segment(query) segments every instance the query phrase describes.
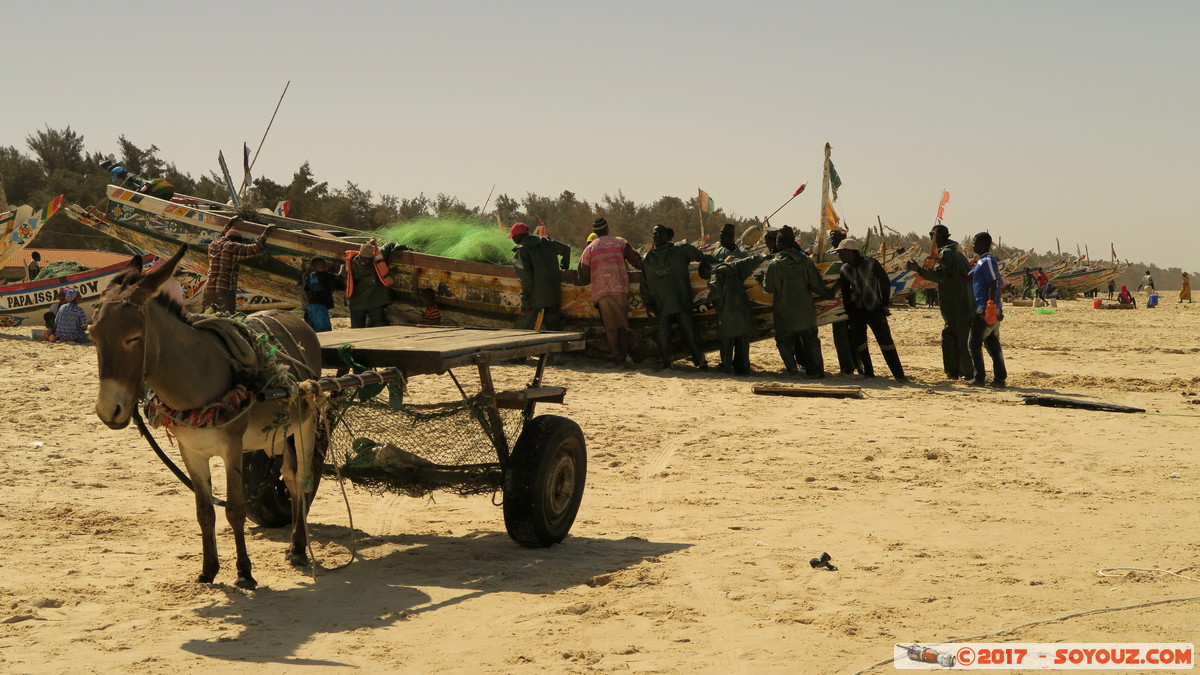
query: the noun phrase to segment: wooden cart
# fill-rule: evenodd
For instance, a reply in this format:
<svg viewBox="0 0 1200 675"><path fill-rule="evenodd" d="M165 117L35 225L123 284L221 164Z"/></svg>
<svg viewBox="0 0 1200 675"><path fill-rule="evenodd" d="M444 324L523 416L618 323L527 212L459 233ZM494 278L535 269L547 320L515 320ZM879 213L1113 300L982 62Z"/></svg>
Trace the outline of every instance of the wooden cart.
<svg viewBox="0 0 1200 675"><path fill-rule="evenodd" d="M307 390L332 391L424 375L449 374L458 386L455 369L474 366L479 376L480 392L471 397L458 385L464 400L475 401L468 418L477 435L480 429L495 456L462 464L426 462L404 469L415 475L434 476L438 484L451 490L458 481L484 480L482 492L502 491L505 523L509 535L520 544L533 547L554 545L566 536L578 512L586 477L586 446L580 426L566 417L534 414L537 403L563 403L566 387L544 385L542 381L549 354L585 348L584 336L579 333L431 326L390 326L319 333L324 368L348 371L347 358L367 369L363 372L301 383ZM287 491L280 484L263 488L265 476L270 484L270 458L262 457L246 463L248 515L261 525L288 519ZM490 365L530 357L537 358L530 383L523 389L496 391ZM374 425L394 427L387 431L413 442L431 445L447 440L437 433L422 439L406 434L420 422L409 419ZM266 397L283 396L283 392L267 392ZM411 457L415 453L395 450Z"/></svg>

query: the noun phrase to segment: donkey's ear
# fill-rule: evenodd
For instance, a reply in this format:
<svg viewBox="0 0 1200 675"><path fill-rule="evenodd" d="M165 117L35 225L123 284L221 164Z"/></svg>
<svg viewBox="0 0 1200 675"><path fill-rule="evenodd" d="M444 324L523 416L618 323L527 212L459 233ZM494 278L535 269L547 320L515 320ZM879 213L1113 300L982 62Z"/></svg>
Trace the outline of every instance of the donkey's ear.
<svg viewBox="0 0 1200 675"><path fill-rule="evenodd" d="M187 250L187 245L183 244L173 256L144 275L137 285L137 290L134 295L135 301L142 303L146 302L158 292L160 286L166 281L171 278L178 264L183 257Z"/></svg>
<svg viewBox="0 0 1200 675"><path fill-rule="evenodd" d="M140 276L144 262L143 256L140 254L135 254L126 266L122 270L122 272L127 274L131 272L135 278Z"/></svg>

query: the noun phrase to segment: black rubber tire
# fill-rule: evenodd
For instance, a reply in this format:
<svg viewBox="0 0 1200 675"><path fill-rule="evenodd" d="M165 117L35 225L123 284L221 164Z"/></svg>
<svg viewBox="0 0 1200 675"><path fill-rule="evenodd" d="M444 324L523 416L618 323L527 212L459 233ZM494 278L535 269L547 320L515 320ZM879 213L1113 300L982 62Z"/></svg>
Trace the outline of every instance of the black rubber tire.
<svg viewBox="0 0 1200 675"><path fill-rule="evenodd" d="M262 450L243 453L243 486L247 519L260 526L274 528L286 526L292 524L291 497L281 473L283 455L269 456ZM306 496L309 508L317 492L323 469L327 444L319 437L313 456L312 477L312 488Z"/></svg>
<svg viewBox="0 0 1200 675"><path fill-rule="evenodd" d="M506 529L513 540L525 547L546 547L563 541L573 524L580 505L586 480L587 459L585 439L579 426L568 418L544 414L529 420L515 444L504 475L504 494L503 507Z"/></svg>

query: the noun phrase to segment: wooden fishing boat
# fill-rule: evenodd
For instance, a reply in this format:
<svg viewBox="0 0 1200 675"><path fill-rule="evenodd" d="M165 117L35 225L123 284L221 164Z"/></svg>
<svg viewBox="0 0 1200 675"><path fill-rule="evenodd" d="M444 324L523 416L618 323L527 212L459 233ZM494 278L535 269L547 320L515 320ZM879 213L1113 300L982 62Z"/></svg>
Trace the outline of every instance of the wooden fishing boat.
<svg viewBox="0 0 1200 675"><path fill-rule="evenodd" d="M68 287L80 292L79 305L88 311L108 283L128 265L127 260L114 264L81 272L63 277L43 279L4 286L0 286L0 327L12 327L42 324L43 316L55 304L59 302L60 292ZM157 262L156 258L148 257L143 261L146 268Z"/></svg>
<svg viewBox="0 0 1200 675"><path fill-rule="evenodd" d="M45 223L60 210L64 197L60 195L47 206L36 212L30 206L23 206L11 211L0 213L0 267L24 250Z"/></svg>
<svg viewBox="0 0 1200 675"><path fill-rule="evenodd" d="M511 266L458 260L411 251L397 251L389 256L394 301L387 311L391 322L417 323L422 306L418 297L421 288L433 288L445 324L487 327L511 327L520 313L520 284ZM207 273L206 246L236 213L226 206L185 197L186 202L170 202L110 185L106 201L95 208L68 207L66 214L74 220L157 256L170 256L184 243L189 249L182 264L189 272ZM316 254L341 263L347 250L355 250L369 233L261 213L252 217L280 227L270 235L263 254L240 263L240 285L251 293L298 302L298 282L303 264ZM576 285L575 271L564 273L562 308L570 329L585 332L591 351L608 353L603 328L587 287ZM638 292L639 274L632 274L631 331L635 350L641 354L652 354L657 323L646 314ZM706 282L693 272L693 310L701 340L709 347L717 345L715 311L708 297ZM769 336L772 329L771 298L752 276L746 283L758 324L756 340ZM818 325L845 319L840 297L817 302ZM835 281L842 264L835 262L818 264L829 284ZM264 223L246 222L237 227L251 237L260 233ZM899 283L911 285L911 273Z"/></svg>

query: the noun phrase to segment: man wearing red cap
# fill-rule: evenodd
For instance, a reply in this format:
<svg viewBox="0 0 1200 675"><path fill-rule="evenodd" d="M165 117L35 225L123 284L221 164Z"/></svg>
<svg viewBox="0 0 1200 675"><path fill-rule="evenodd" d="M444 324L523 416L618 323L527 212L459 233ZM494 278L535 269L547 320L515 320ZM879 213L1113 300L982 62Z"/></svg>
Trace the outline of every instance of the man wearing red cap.
<svg viewBox="0 0 1200 675"><path fill-rule="evenodd" d="M528 225L519 221L511 227L509 237L515 242L513 265L522 288L521 293L522 313L516 324L516 328L535 329L539 313L544 314L542 326L545 330L558 331L563 329L563 319L561 311L561 271L569 269L570 257L570 247L550 238L530 234Z"/></svg>
<svg viewBox="0 0 1200 675"><path fill-rule="evenodd" d="M242 234L234 228L242 219L236 216L229 220L222 234L208 245L209 271L204 291L203 304L205 309L212 307L218 313L231 313L235 311L238 282L239 263L260 253L274 225L265 225L259 238L254 243L244 243Z"/></svg>

